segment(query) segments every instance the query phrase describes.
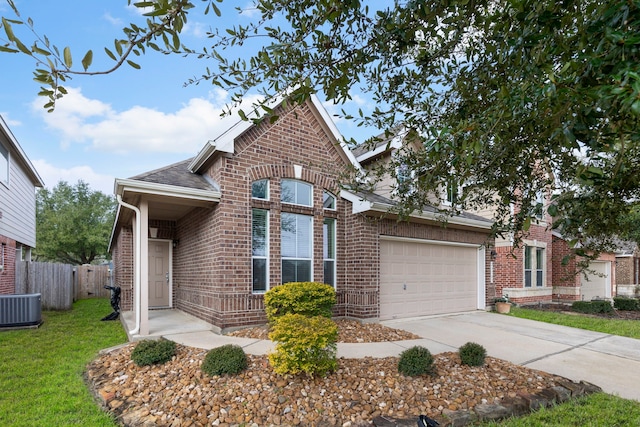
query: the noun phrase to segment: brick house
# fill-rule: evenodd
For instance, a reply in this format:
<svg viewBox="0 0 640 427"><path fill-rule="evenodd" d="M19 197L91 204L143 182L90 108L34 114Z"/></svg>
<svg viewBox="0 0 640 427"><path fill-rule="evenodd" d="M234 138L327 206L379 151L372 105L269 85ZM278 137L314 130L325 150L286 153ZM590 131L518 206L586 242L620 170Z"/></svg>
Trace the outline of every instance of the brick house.
<svg viewBox="0 0 640 427"><path fill-rule="evenodd" d="M278 121L240 122L216 139L208 142L196 157L127 179L115 179L115 193L120 203L110 243L116 284L122 288L122 309L136 312L136 327L131 334L149 335L149 309L162 308L178 309L208 322L219 331L265 323L263 293L273 286L292 281L319 281L335 286L338 300L334 315L375 320L484 309L495 295L486 285L488 254L485 249L492 222L479 216L463 214L450 220L445 228L437 219L434 209L414 213L408 221L400 221L390 212L395 204L390 196L375 192L359 193L343 190L339 178L367 166L345 144L334 124L316 97L296 107L277 106Z"/></svg>
<svg viewBox="0 0 640 427"><path fill-rule="evenodd" d="M615 256L615 275L616 293L620 296L637 296L640 292L640 251L636 242L629 241L617 241L617 250Z"/></svg>
<svg viewBox="0 0 640 427"><path fill-rule="evenodd" d="M553 231L552 244L554 253L553 266L553 301L569 303L576 301L589 301L593 299L610 299L616 295L616 254L612 252L602 252L597 259L590 261L587 267L583 270L579 264L581 260L576 257L568 257L572 253L568 243L562 236ZM564 258L568 256L567 261L563 263Z"/></svg>
<svg viewBox="0 0 640 427"><path fill-rule="evenodd" d="M0 116L0 265L0 294L15 294L15 261L21 259L30 260L32 248L36 246L36 189L45 186L40 177L4 120Z"/></svg>

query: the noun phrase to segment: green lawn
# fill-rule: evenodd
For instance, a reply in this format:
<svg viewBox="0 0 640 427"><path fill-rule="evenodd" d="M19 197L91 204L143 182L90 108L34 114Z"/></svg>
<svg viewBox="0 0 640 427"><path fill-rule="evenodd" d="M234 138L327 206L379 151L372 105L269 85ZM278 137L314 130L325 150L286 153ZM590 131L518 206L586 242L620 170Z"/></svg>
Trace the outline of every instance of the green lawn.
<svg viewBox="0 0 640 427"><path fill-rule="evenodd" d="M76 302L71 312L43 312L45 323L38 329L0 332L0 426L117 426L110 416L104 413L94 401L83 380L83 371L88 362L94 358L99 350L126 342L126 336L119 322L100 322L101 318L111 312L108 299L93 299ZM514 427L545 426L640 426L640 403L604 394L596 394L524 417L485 425ZM639 322L588 318L512 308L512 315L636 338L640 337Z"/></svg>
<svg viewBox="0 0 640 427"><path fill-rule="evenodd" d="M591 317L578 315L565 314L531 309L512 307L509 315L521 318L523 318L572 327L599 332L615 335L633 338L640 339L640 321Z"/></svg>
<svg viewBox="0 0 640 427"><path fill-rule="evenodd" d="M93 399L83 380L83 371L88 362L95 358L99 350L126 342L126 336L119 321L103 322L99 320L112 311L108 299L79 300L69 312L43 311L44 322L41 328L0 332L0 426L115 426L114 421L100 409Z"/></svg>

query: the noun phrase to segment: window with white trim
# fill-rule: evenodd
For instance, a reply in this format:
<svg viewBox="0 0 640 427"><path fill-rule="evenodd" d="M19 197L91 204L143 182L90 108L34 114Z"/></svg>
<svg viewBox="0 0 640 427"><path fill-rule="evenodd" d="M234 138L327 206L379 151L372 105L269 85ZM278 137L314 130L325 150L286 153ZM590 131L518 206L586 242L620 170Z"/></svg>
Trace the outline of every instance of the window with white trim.
<svg viewBox="0 0 640 427"><path fill-rule="evenodd" d="M313 276L312 272L313 250L313 221L311 216L283 212L281 215L281 251L282 283L311 281Z"/></svg>
<svg viewBox="0 0 640 427"><path fill-rule="evenodd" d="M463 190L462 186L457 183L454 179L449 179L446 183L446 187L442 193L442 204L449 206L456 204Z"/></svg>
<svg viewBox="0 0 640 427"><path fill-rule="evenodd" d="M311 207L312 205L313 186L310 184L302 181L286 179L281 180L281 202L286 203Z"/></svg>
<svg viewBox="0 0 640 427"><path fill-rule="evenodd" d="M270 211L261 209L252 209L252 274L253 292L258 293L266 292L268 289L268 274L269 234L268 220Z"/></svg>
<svg viewBox="0 0 640 427"><path fill-rule="evenodd" d="M544 286L544 268L545 252L544 248L532 246L524 246L524 287L540 287Z"/></svg>
<svg viewBox="0 0 640 427"><path fill-rule="evenodd" d="M252 182L252 198L257 199L265 200L269 200L269 179L263 179Z"/></svg>
<svg viewBox="0 0 640 427"><path fill-rule="evenodd" d="M395 189L395 193L406 194L410 194L414 193L415 189L414 183L415 177L415 171L410 169L409 165L403 163L396 167L396 175L397 185Z"/></svg>
<svg viewBox="0 0 640 427"><path fill-rule="evenodd" d="M9 180L9 154L8 150L4 147L2 143L0 143L0 182L8 186Z"/></svg>
<svg viewBox="0 0 640 427"><path fill-rule="evenodd" d="M323 225L323 253L324 283L328 284L335 287L336 277L336 220L332 218L325 218Z"/></svg>
<svg viewBox="0 0 640 427"><path fill-rule="evenodd" d="M332 194L325 190L323 192L323 208L329 210L336 210L336 197Z"/></svg>

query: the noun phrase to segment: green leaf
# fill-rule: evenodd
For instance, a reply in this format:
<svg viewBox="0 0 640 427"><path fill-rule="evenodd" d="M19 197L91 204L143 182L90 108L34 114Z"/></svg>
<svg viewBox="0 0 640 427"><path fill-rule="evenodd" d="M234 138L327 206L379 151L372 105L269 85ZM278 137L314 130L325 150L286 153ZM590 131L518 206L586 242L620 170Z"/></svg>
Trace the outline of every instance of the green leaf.
<svg viewBox="0 0 640 427"><path fill-rule="evenodd" d="M72 58L71 51L69 47L68 46L64 48L63 52L63 56L65 65L67 68L71 68L73 63Z"/></svg>
<svg viewBox="0 0 640 427"><path fill-rule="evenodd" d="M131 67L135 69L139 69L141 68L140 65L137 64L130 60L127 60L127 62Z"/></svg>
<svg viewBox="0 0 640 427"><path fill-rule="evenodd" d="M106 53L109 57L115 61L117 61L117 59L115 55L109 49L105 47L104 49Z"/></svg>
<svg viewBox="0 0 640 427"><path fill-rule="evenodd" d="M0 44L0 52L13 53L18 53L19 51L15 49L10 48L6 46L1 46Z"/></svg>
<svg viewBox="0 0 640 427"><path fill-rule="evenodd" d="M82 60L82 65L84 69L84 71L87 71L92 62L93 57L93 53L92 50L89 50L85 55Z"/></svg>
<svg viewBox="0 0 640 427"><path fill-rule="evenodd" d="M9 22L6 18L2 17L2 26L4 27L5 31L6 34L9 41L15 41L16 39L11 26Z"/></svg>

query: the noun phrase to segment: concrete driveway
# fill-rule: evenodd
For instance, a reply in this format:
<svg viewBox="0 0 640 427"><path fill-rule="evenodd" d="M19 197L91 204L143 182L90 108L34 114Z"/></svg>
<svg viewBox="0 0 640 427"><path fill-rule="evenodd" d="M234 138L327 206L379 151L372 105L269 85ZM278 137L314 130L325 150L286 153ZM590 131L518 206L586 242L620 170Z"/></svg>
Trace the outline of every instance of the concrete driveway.
<svg viewBox="0 0 640 427"><path fill-rule="evenodd" d="M559 375L575 381L583 380L599 386L608 393L640 401L640 340L593 332L486 312L474 312L432 317L384 321L384 325L412 332L424 338L410 343L424 345L434 354L446 351L454 351L467 342L472 341L481 344L487 349L488 355L510 361L513 363Z"/></svg>

